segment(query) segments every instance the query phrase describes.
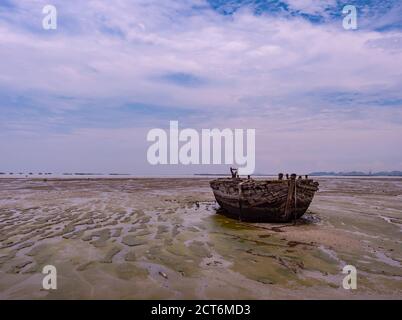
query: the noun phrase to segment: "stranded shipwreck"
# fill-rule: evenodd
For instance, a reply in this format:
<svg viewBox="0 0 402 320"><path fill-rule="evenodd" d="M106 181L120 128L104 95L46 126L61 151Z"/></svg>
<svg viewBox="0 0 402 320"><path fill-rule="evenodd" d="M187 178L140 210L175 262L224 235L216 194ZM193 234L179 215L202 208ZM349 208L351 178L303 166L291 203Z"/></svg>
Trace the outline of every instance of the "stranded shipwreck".
<svg viewBox="0 0 402 320"><path fill-rule="evenodd" d="M259 180L240 178L237 173L237 170L231 168L232 178L222 178L216 179L210 182L216 200L223 210L223 214L243 221L258 222L288 222L300 218L307 210L317 190L319 184L306 176L303 178L294 174L288 176L284 179L283 174L279 174L278 180Z"/></svg>

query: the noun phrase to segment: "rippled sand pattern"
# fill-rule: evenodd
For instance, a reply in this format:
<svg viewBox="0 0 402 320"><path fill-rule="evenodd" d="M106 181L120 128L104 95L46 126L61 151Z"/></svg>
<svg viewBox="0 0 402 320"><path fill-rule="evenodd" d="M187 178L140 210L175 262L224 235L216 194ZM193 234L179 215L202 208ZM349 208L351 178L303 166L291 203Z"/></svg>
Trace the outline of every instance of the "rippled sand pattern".
<svg viewBox="0 0 402 320"><path fill-rule="evenodd" d="M250 224L232 220L216 214L217 208L208 184L208 179L136 179L48 180L0 179L0 299L91 299L95 298L118 299L178 299L197 298L201 299L334 298L348 299L359 298L402 298L402 179L378 179L320 179L321 190L316 196L306 218L295 224ZM42 268L48 264L56 266L58 273L58 289L50 291L42 290ZM342 267L347 264L355 265L358 271L358 290L346 290L342 288Z"/></svg>

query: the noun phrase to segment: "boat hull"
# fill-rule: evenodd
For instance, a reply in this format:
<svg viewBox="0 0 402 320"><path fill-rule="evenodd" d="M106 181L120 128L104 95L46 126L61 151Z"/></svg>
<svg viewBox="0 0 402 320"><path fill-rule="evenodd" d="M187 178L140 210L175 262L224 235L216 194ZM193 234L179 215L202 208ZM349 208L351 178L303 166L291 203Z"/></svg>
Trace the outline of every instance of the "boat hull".
<svg viewBox="0 0 402 320"><path fill-rule="evenodd" d="M213 180L210 184L217 202L223 210L219 212L231 218L238 219L242 221L259 222L287 222L298 219L306 212L312 201L315 193L318 189L318 183L309 179L297 180L252 180L236 178L234 179L219 179Z"/></svg>

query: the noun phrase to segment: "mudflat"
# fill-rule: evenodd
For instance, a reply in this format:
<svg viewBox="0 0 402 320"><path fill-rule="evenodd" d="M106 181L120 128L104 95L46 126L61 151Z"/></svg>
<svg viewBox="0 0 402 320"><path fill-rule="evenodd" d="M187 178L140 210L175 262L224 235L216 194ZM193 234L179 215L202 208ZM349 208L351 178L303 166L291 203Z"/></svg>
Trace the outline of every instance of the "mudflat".
<svg viewBox="0 0 402 320"><path fill-rule="evenodd" d="M402 178L319 178L320 187L306 215L295 224L259 224L236 221L217 214L218 207L209 186L209 179L201 178L73 179L1 179L0 180L0 299L260 299L336 299L377 298L402 299ZM57 270L57 290L42 289L42 267L53 264ZM345 290L342 285L343 278L342 267L353 264L357 270L357 290Z"/></svg>

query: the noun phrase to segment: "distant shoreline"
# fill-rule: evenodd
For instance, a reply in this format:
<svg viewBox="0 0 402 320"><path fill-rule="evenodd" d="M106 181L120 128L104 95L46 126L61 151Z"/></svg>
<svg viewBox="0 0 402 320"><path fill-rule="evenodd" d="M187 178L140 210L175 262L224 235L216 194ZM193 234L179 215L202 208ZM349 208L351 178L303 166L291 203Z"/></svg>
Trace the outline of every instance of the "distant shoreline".
<svg viewBox="0 0 402 320"><path fill-rule="evenodd" d="M402 171L386 171L382 172L369 173L359 172L313 172L308 174L308 176L317 177L323 176L328 177L384 177L402 177ZM206 174L193 174L196 176L228 176L228 174L227 174L226 174L204 173ZM266 176L270 177L275 176L277 176L277 174L255 174L251 176L259 176L261 177Z"/></svg>
<svg viewBox="0 0 402 320"><path fill-rule="evenodd" d="M199 174L169 174L151 175L129 174L73 174L75 173L67 174L59 174L55 173L51 174L39 174L35 173L29 174L11 173L0 173L0 179L31 180L89 180L114 179L118 180L129 179L184 179L220 178L227 178L231 176L228 174L211 173ZM309 177L313 178L366 178L364 179L373 178L402 178L402 174L365 174L347 174L349 173L342 174L338 173L334 174L316 173L308 174ZM277 174L255 174L250 177L257 179L277 179Z"/></svg>
<svg viewBox="0 0 402 320"><path fill-rule="evenodd" d="M151 177L192 177L196 176L207 177L226 177L231 175L227 173L211 173L177 174L146 175L125 173L36 173L28 172L30 173L12 172L0 172L0 177L6 177L37 178L68 177ZM402 171L385 171L383 172L366 173L362 172L315 172L309 173L306 175L313 177L402 177ZM257 177L276 177L278 174L271 174L257 173L250 176Z"/></svg>
<svg viewBox="0 0 402 320"><path fill-rule="evenodd" d="M382 176L401 177L402 175L402 171L388 171L369 173L354 171L351 172L313 172L308 175L313 176L346 176L367 177L377 177Z"/></svg>

